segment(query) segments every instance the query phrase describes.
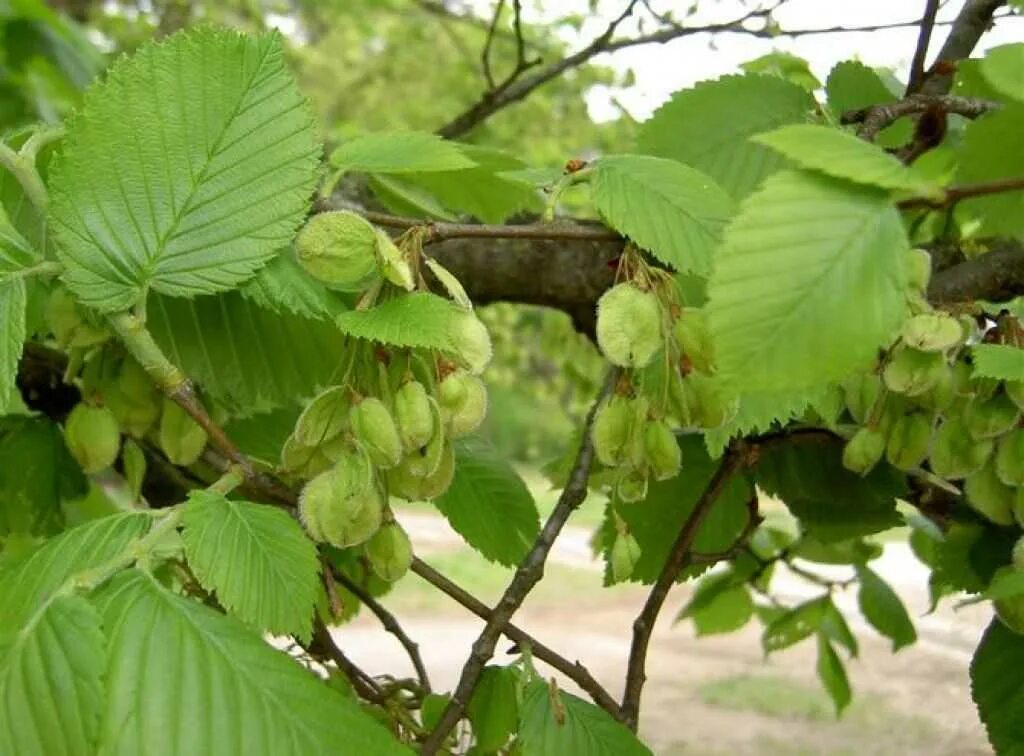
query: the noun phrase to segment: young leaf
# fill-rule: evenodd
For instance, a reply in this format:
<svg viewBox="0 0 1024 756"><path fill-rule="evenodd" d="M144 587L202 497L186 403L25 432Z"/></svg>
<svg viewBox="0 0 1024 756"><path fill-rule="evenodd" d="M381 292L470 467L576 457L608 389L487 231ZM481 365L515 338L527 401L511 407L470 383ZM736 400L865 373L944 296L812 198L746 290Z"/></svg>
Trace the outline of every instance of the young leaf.
<svg viewBox="0 0 1024 756"><path fill-rule="evenodd" d="M31 245L14 226L2 204L0 204L0 281L3 281L3 274L29 266L38 261L38 254L32 249Z"/></svg>
<svg viewBox="0 0 1024 756"><path fill-rule="evenodd" d="M478 437L470 436L454 441L456 463L454 478L447 491L433 503L466 542L488 559L507 566L514 566L525 556L539 531L539 516L532 495L510 464L488 444Z"/></svg>
<svg viewBox="0 0 1024 756"><path fill-rule="evenodd" d="M753 141L763 144L777 151L802 167L821 172L834 177L891 190L903 190L923 194L936 191L936 187L923 180L897 159L880 148L841 130L829 127L809 124L787 125L779 129L753 137Z"/></svg>
<svg viewBox="0 0 1024 756"><path fill-rule="evenodd" d="M305 272L290 251L283 251L240 289L240 294L262 308L280 313L288 313L306 318L328 320L348 309L340 297Z"/></svg>
<svg viewBox="0 0 1024 756"><path fill-rule="evenodd" d="M458 348L456 332L457 323L466 316L466 311L449 300L430 293L417 292L388 300L367 310L354 310L340 314L336 319L336 325L342 332L355 337L397 346L453 351Z"/></svg>
<svg viewBox="0 0 1024 756"><path fill-rule="evenodd" d="M530 756L648 756L652 753L625 726L611 718L605 711L571 694L559 691L555 694L544 682L537 680L527 685L520 713L519 737L524 753Z"/></svg>
<svg viewBox="0 0 1024 756"><path fill-rule="evenodd" d="M716 254L715 269L709 284L709 315L720 375L739 391L817 388L869 364L880 346L887 344L902 322L906 309L906 272L903 260L908 244L900 217L884 192L812 173L787 172L774 176L744 204Z"/></svg>
<svg viewBox="0 0 1024 756"><path fill-rule="evenodd" d="M315 548L296 521L282 510L270 506L229 499L211 490L191 493L184 510L182 537L189 565L203 587L215 592L221 605L244 621L262 630L277 634L291 634L308 641L311 635L314 602L318 585L319 565Z"/></svg>
<svg viewBox="0 0 1024 756"><path fill-rule="evenodd" d="M851 658L856 658L859 653L859 645L842 612L836 607L834 602L830 600L822 618L820 630L821 635L834 642L846 648Z"/></svg>
<svg viewBox="0 0 1024 756"><path fill-rule="evenodd" d="M981 71L988 83L1006 97L1018 101L1024 101L1024 77L1021 72L1024 71L1024 44L1019 43L1001 45L990 49L980 63Z"/></svg>
<svg viewBox="0 0 1024 756"><path fill-rule="evenodd" d="M1011 381L1024 381L1024 349L1008 345L994 344L977 344L971 348L975 376Z"/></svg>
<svg viewBox="0 0 1024 756"><path fill-rule="evenodd" d="M1024 678L1018 672L1024 668L1024 637L1007 628L999 619L993 618L984 634L972 660L970 668L971 694L992 745L996 753L1017 756L1022 753L1021 745L1024 741Z"/></svg>
<svg viewBox="0 0 1024 756"><path fill-rule="evenodd" d="M71 122L61 158L51 172L52 214L67 284L84 303L103 311L123 310L138 301L147 290L187 297L231 289L249 278L287 242L303 218L312 191L319 148L314 139L312 114L286 67L280 37L275 33L255 38L204 26L141 47L133 56L116 62L104 79L92 87L78 116Z"/></svg>
<svg viewBox="0 0 1024 756"><path fill-rule="evenodd" d="M354 753L382 756L411 753L352 700L344 697L236 620L167 590L146 573L131 569L114 578L95 596L109 639L109 664L106 675L107 702L100 734L100 753L109 754L189 755L199 753L241 753L272 756L330 753Z"/></svg>
<svg viewBox="0 0 1024 756"><path fill-rule="evenodd" d="M754 613L754 603L746 585L737 581L736 576L727 571L706 576L700 583L692 599L681 611L677 617L677 621L688 618L693 620L697 635L701 636L732 632L741 628L751 619Z"/></svg>
<svg viewBox="0 0 1024 756"><path fill-rule="evenodd" d="M857 565L857 573L860 585L858 596L858 604L863 615L879 633L891 639L893 653L904 647L912 644L917 640L916 630L900 598L882 578L866 566Z"/></svg>
<svg viewBox="0 0 1024 756"><path fill-rule="evenodd" d="M594 164L592 188L594 204L609 224L662 261L681 271L709 275L711 267L711 255L720 238L723 228L734 211L734 203L712 179L698 171L674 161L639 155L619 155L602 158Z"/></svg>
<svg viewBox="0 0 1024 756"><path fill-rule="evenodd" d="M828 596L808 601L786 612L767 626L762 635L762 645L766 655L772 652L787 648L809 637L818 631L832 601Z"/></svg>
<svg viewBox="0 0 1024 756"><path fill-rule="evenodd" d="M62 754L87 756L94 753L104 701L103 675L106 664L106 645L97 611L86 599L73 595L56 598L44 606L31 623L16 634L0 636L0 708L4 713L4 726L0 728L0 752L7 754Z"/></svg>
<svg viewBox="0 0 1024 756"><path fill-rule="evenodd" d="M789 123L804 123L815 108L814 98L805 89L775 76L750 74L743 76L727 76L717 80L703 82L690 89L678 92L641 127L637 145L642 152L683 162L706 173L735 198L740 199L751 193L766 177L785 166L785 160L776 153L750 141L749 137Z"/></svg>
<svg viewBox="0 0 1024 756"><path fill-rule="evenodd" d="M848 705L853 697L843 663L827 638L823 633L818 635L818 656L816 668L820 681L832 700L838 717Z"/></svg>
<svg viewBox="0 0 1024 756"><path fill-rule="evenodd" d="M989 113L968 124L965 130L959 156L957 178L957 183L972 183L1024 176L1024 150L1006 149L1006 145L1017 143L1024 127L1024 103L1013 103L995 112ZM979 234L995 236L1024 236L1024 190L968 199L958 205L958 210L981 221Z"/></svg>
<svg viewBox="0 0 1024 756"><path fill-rule="evenodd" d="M516 729L519 716L519 708L517 700L517 672L509 667L487 666L483 670L478 684L467 707L467 715L472 725L477 747L480 751L487 753L498 751L508 740L510 736Z"/></svg>
<svg viewBox="0 0 1024 756"><path fill-rule="evenodd" d="M331 153L330 163L343 171L356 171L370 173L391 174L461 170L474 167L476 163L465 156L458 145L435 135L423 132L406 131L367 134L345 142Z"/></svg>
<svg viewBox="0 0 1024 756"><path fill-rule="evenodd" d="M897 101L900 96L890 89L875 70L858 61L839 62L831 71L826 82L826 89L829 107L835 120L839 120L843 114L876 105L881 105ZM913 127L909 118L904 117L880 132L876 141L880 146L887 147L903 146L912 138Z"/></svg>
<svg viewBox="0 0 1024 756"><path fill-rule="evenodd" d="M3 325L0 329L0 415L6 414L16 391L15 381L26 335L26 290L24 280L18 279L7 281L0 280L0 321Z"/></svg>

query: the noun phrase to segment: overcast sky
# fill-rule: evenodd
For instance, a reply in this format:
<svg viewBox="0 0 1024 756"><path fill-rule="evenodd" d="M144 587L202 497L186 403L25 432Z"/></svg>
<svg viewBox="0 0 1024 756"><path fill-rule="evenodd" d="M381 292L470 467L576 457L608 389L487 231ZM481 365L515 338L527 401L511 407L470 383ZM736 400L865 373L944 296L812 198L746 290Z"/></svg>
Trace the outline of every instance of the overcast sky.
<svg viewBox="0 0 1024 756"><path fill-rule="evenodd" d="M638 46L598 58L597 62L635 73L636 85L613 95L636 119L643 120L675 91L703 80L739 71L738 64L779 48L808 59L815 75L824 83L831 66L842 60L856 58L871 66L892 67L901 78L905 78L917 39L916 27L864 33L825 34L769 40L734 34L716 36L716 49L709 48L710 35L697 35L661 45ZM775 16L783 28L817 28L833 26L859 26L909 21L920 17L925 0L789 0ZM576 50L602 31L610 20L622 12L626 0L599 0L597 12L578 36L566 29L566 38ZM752 5L733 0L701 0L698 13L687 20L687 26L734 19ZM569 12L587 13L588 0L541 0L523 2L526 18L539 21ZM1024 41L1024 17L1002 19L983 39L975 54L998 44ZM591 114L600 121L615 116L617 112L608 91L594 91L590 97ZM658 13L677 8L677 16L693 3L668 0L648 0ZM939 12L939 21L954 19L963 4L962 0L947 0ZM933 35L928 62L932 61L949 28L938 27ZM636 18L622 24L620 35L635 35L638 31Z"/></svg>

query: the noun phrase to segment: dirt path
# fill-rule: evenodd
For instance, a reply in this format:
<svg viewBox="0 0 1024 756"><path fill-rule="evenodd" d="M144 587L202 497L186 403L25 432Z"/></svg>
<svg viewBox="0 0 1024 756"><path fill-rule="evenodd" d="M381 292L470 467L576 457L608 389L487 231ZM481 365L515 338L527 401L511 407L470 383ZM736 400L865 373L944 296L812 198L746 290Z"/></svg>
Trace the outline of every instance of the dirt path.
<svg viewBox="0 0 1024 756"><path fill-rule="evenodd" d="M727 754L919 754L961 756L990 753L969 697L967 662L989 615L981 606L958 612L945 608L927 617L926 571L902 544L892 544L872 566L902 595L918 627L920 642L894 655L857 612L855 594L836 596L861 643L861 657L846 664L856 701L841 721L836 722L815 678L815 647L810 642L763 659L756 622L736 634L695 639L690 624L672 626L671 621L691 593L686 585L674 590L652 639L641 731L657 754L717 756ZM613 694L619 695L629 647L629 627L646 594L642 587L622 587L598 592L571 590L567 596L531 596L515 621L551 646L582 660ZM421 647L435 687L442 691L454 686L469 647L483 625L452 603L425 610L398 594L388 603ZM394 639L382 632L371 616L363 616L334 632L348 653L371 673L411 673L411 668ZM410 532L418 553L429 559L465 548L441 518L417 514L400 517ZM568 528L550 557L554 564L592 573L602 569L590 556L588 529ZM780 596L798 600L821 592L792 575L779 574L775 585ZM509 644L501 643L498 663Z"/></svg>

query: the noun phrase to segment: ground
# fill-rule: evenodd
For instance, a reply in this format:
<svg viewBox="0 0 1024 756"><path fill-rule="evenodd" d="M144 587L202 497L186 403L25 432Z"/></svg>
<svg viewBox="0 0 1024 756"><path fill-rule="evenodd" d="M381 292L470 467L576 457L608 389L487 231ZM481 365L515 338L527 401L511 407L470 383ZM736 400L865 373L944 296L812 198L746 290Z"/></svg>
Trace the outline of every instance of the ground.
<svg viewBox="0 0 1024 756"><path fill-rule="evenodd" d="M963 756L991 753L970 699L968 673L969 656L989 617L983 605L954 610L951 605L927 616L926 572L903 544L892 540L874 566L902 595L918 626L919 642L893 655L888 641L873 632L858 613L852 590L836 596L862 646L859 658L846 663L855 697L852 705L838 722L815 677L815 646L809 642L764 659L756 621L735 634L696 639L691 624L672 621L691 593L690 586L680 586L671 593L652 639L640 732L658 756L763 754L785 756L808 754L916 754ZM588 543L596 514L585 509L558 541L547 576L514 619L517 624L564 655L581 660L614 695L619 695L628 652L631 623L647 594L639 585L600 590L601 564L591 559ZM415 576L408 576L385 601L421 648L436 690L453 688L470 646L483 624ZM488 563L464 546L442 518L417 509L398 512L420 556L486 601L494 602L511 573ZM365 614L334 631L343 648L368 672L411 673L411 667L394 638L382 632L372 616ZM792 575L779 574L775 588L792 601L821 591ZM501 662L510 644L500 642L497 662Z"/></svg>

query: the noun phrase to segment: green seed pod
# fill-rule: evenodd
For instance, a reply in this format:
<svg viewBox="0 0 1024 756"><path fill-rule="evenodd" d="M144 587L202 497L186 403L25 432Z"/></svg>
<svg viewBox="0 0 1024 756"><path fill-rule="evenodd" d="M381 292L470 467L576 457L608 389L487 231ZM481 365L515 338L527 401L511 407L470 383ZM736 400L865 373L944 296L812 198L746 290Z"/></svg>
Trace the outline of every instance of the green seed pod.
<svg viewBox="0 0 1024 756"><path fill-rule="evenodd" d="M456 371L446 376L440 383L438 387L438 400L443 412L450 413L456 411L467 400L469 377L464 371Z"/></svg>
<svg viewBox="0 0 1024 756"><path fill-rule="evenodd" d="M426 476L421 475L420 462L412 455L406 456L400 465L388 471L387 476L389 491L391 495L411 501L425 501L438 497L448 489L454 476L454 453L450 443L444 443L436 471Z"/></svg>
<svg viewBox="0 0 1024 756"><path fill-rule="evenodd" d="M337 461L325 454L323 446L306 446L298 442L293 434L285 442L281 451L281 467L284 471L295 474L304 479L310 479L333 467Z"/></svg>
<svg viewBox="0 0 1024 756"><path fill-rule="evenodd" d="M368 287L379 275L376 255L377 237L375 228L359 215L346 211L337 211L315 214L301 230L294 241L296 257L304 269L315 278L341 291L359 291Z"/></svg>
<svg viewBox="0 0 1024 756"><path fill-rule="evenodd" d="M987 399L976 397L968 403L964 413L964 420L968 430L975 439L983 439L996 437L1001 435L1015 426L1020 418L1020 411L1014 402L1007 397L1005 393L1000 392Z"/></svg>
<svg viewBox="0 0 1024 756"><path fill-rule="evenodd" d="M441 397L442 395L441 414L447 426L449 436L453 439L461 437L473 432L480 426L486 416L488 399L486 386L478 377L458 372L450 375L442 382ZM446 384L453 380L459 381L463 386L454 393L463 395L462 403L454 406L443 403Z"/></svg>
<svg viewBox="0 0 1024 756"><path fill-rule="evenodd" d="M1024 412L1024 380L1018 381L1006 381L1004 385L1007 396L1013 401L1022 412Z"/></svg>
<svg viewBox="0 0 1024 756"><path fill-rule="evenodd" d="M996 473L994 462L990 461L979 471L966 478L964 486L964 490L968 504L991 521L999 525L1012 525L1014 521L1015 490L1000 481Z"/></svg>
<svg viewBox="0 0 1024 756"><path fill-rule="evenodd" d="M940 373L945 370L947 364L942 353L934 352L926 352L911 348L902 348L893 354L883 371L883 381L890 391L908 396L915 396L926 392L940 380Z"/></svg>
<svg viewBox="0 0 1024 756"><path fill-rule="evenodd" d="M970 434L963 420L955 417L947 417L934 436L929 462L931 469L936 475L949 480L961 479L976 473L983 467L993 451L994 443L990 440L976 441Z"/></svg>
<svg viewBox="0 0 1024 756"><path fill-rule="evenodd" d="M663 345L661 306L655 294L641 290L630 283L621 283L604 292L598 303L597 323L596 330L599 347L607 359L615 365L631 368L645 367Z"/></svg>
<svg viewBox="0 0 1024 756"><path fill-rule="evenodd" d="M206 445L207 434L179 405L165 398L161 414L158 437L160 447L171 462L176 465L190 466L199 459Z"/></svg>
<svg viewBox="0 0 1024 756"><path fill-rule="evenodd" d="M673 433L666 422L662 420L648 422L644 430L644 444L647 462L655 479L659 481L675 477L681 469L681 453L680 448Z"/></svg>
<svg viewBox="0 0 1024 756"><path fill-rule="evenodd" d="M455 465L454 451L450 443L445 443L442 448L442 452L437 469L426 477L420 480L420 500L433 500L446 492L454 479Z"/></svg>
<svg viewBox="0 0 1024 756"><path fill-rule="evenodd" d="M846 406L851 416L857 424L862 425L867 422L874 407L881 389L882 383L881 379L876 373L866 373L849 376L843 383L843 390Z"/></svg>
<svg viewBox="0 0 1024 756"><path fill-rule="evenodd" d="M641 549L635 537L629 533L618 533L613 542L610 552L610 566L613 583L623 582L631 577L641 556Z"/></svg>
<svg viewBox="0 0 1024 756"><path fill-rule="evenodd" d="M914 316L905 322L902 329L902 339L905 344L917 350L928 352L944 352L962 343L964 339L964 332L960 322L955 318L944 313L932 312Z"/></svg>
<svg viewBox="0 0 1024 756"><path fill-rule="evenodd" d="M343 431L348 421L350 406L346 388L336 385L320 393L305 407L296 422L293 435L298 443L308 447L312 447L335 438Z"/></svg>
<svg viewBox="0 0 1024 756"><path fill-rule="evenodd" d="M693 393L693 408L695 425L706 430L717 428L729 421L735 416L739 406L739 401L737 397L728 397L722 388L719 382L707 376L697 373L692 373L685 379Z"/></svg>
<svg viewBox="0 0 1024 756"><path fill-rule="evenodd" d="M429 407L433 421L434 432L425 446L407 453L403 458L401 464L408 474L418 479L426 478L436 472L441 462L447 439L444 423L442 422L437 403L433 398L429 398Z"/></svg>
<svg viewBox="0 0 1024 756"><path fill-rule="evenodd" d="M861 427L846 444L843 451L842 460L844 466L851 471L863 476L867 475L881 459L886 449L886 439L884 434L877 430L869 427Z"/></svg>
<svg viewBox="0 0 1024 756"><path fill-rule="evenodd" d="M306 484L300 496L299 510L311 536L343 549L366 541L380 526L383 516L384 500L365 455L351 452L332 468L316 476Z"/></svg>
<svg viewBox="0 0 1024 756"><path fill-rule="evenodd" d="M426 445L434 434L435 428L435 418L430 399L422 383L412 380L403 384L396 393L394 398L395 418L402 444L406 452L410 452Z"/></svg>
<svg viewBox="0 0 1024 756"><path fill-rule="evenodd" d="M953 363L952 368L953 385L954 393L957 397L969 397L973 395L975 390L972 384L972 375L973 369L971 365L962 360L958 360Z"/></svg>
<svg viewBox="0 0 1024 756"><path fill-rule="evenodd" d="M629 433L624 451L624 466L630 469L641 471L646 475L648 463L646 451L644 434L648 420L649 402L641 393L627 400L630 410Z"/></svg>
<svg viewBox="0 0 1024 756"><path fill-rule="evenodd" d="M412 269L403 252L383 230L375 228L375 249L382 273L389 282L408 291L413 291L415 287L415 280Z"/></svg>
<svg viewBox="0 0 1024 756"><path fill-rule="evenodd" d="M669 403L672 414L682 427L692 427L696 425L698 412L697 396L688 380L692 375L685 378L676 373L671 378L669 384Z"/></svg>
<svg viewBox="0 0 1024 756"><path fill-rule="evenodd" d="M1024 428L1019 428L1011 431L998 440L995 461L996 471L1000 480L1006 485L1016 487L1024 486Z"/></svg>
<svg viewBox="0 0 1024 756"><path fill-rule="evenodd" d="M399 523L391 521L385 524L365 543L364 550L370 564L375 573L388 582L397 581L406 574L412 562L413 554L410 539Z"/></svg>
<svg viewBox="0 0 1024 756"><path fill-rule="evenodd" d="M600 462L607 467L617 467L622 463L629 440L632 417L632 409L628 399L620 395L613 395L597 410L591 430L591 436L595 454Z"/></svg>
<svg viewBox="0 0 1024 756"><path fill-rule="evenodd" d="M1024 535L1017 540L1012 551L1012 563L1015 570L1020 571L1024 571Z"/></svg>
<svg viewBox="0 0 1024 756"><path fill-rule="evenodd" d="M119 389L126 399L137 404L159 404L159 391L143 367L132 357L127 356L120 366L117 381Z"/></svg>
<svg viewBox="0 0 1024 756"><path fill-rule="evenodd" d="M59 286L51 292L45 308L44 315L47 325L60 345L65 348L70 347L86 348L100 344L108 339L109 335L105 329L88 321L73 296L63 286Z"/></svg>
<svg viewBox="0 0 1024 756"><path fill-rule="evenodd" d="M367 397L352 407L349 417L353 434L366 451L374 464L384 469L397 465L402 459L402 443L395 423L385 404L375 397Z"/></svg>
<svg viewBox="0 0 1024 756"><path fill-rule="evenodd" d="M916 248L907 251L904 258L907 277L908 287L922 294L926 293L931 275L932 269L932 262L931 255L925 250Z"/></svg>
<svg viewBox="0 0 1024 756"><path fill-rule="evenodd" d="M931 418L923 413L914 412L903 416L896 420L889 431L886 449L886 458L893 466L905 471L919 467L924 461L928 454L932 431Z"/></svg>
<svg viewBox="0 0 1024 756"><path fill-rule="evenodd" d="M493 352L490 335L486 327L477 317L474 313L466 311L460 314L453 325L452 341L459 346L453 355L458 363L465 367L472 375L479 375L488 365L492 357Z"/></svg>
<svg viewBox="0 0 1024 756"><path fill-rule="evenodd" d="M122 389L119 383L114 383L106 388L103 392L104 402L113 414L118 424L124 433L135 438L143 438L157 421L160 415L163 400L155 393L149 400L140 402L129 398Z"/></svg>
<svg viewBox="0 0 1024 756"><path fill-rule="evenodd" d="M624 502L634 502L641 501L646 498L648 487L648 480L647 476L644 472L637 470L633 470L624 473L619 479L616 485L616 492L620 500Z"/></svg>
<svg viewBox="0 0 1024 756"><path fill-rule="evenodd" d="M692 308L685 308L675 324L673 330L677 345L681 351L690 362L693 368L703 373L709 374L713 372L713 350L710 332L705 314L702 309Z"/></svg>
<svg viewBox="0 0 1024 756"><path fill-rule="evenodd" d="M120 446L121 437L117 422L110 410L104 407L94 407L80 402L70 412L65 422L65 439L68 449L85 473L92 474L109 467L116 460Z"/></svg>
<svg viewBox="0 0 1024 756"><path fill-rule="evenodd" d="M956 397L954 386L954 371L951 365L937 374L937 379L934 385L926 391L912 398L917 405L930 410L941 411L950 407Z"/></svg>

